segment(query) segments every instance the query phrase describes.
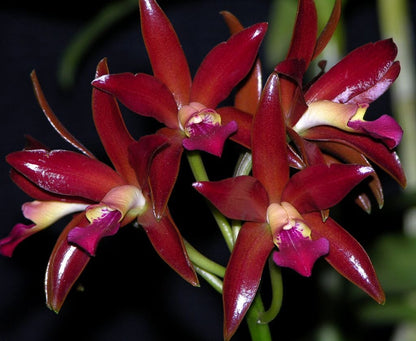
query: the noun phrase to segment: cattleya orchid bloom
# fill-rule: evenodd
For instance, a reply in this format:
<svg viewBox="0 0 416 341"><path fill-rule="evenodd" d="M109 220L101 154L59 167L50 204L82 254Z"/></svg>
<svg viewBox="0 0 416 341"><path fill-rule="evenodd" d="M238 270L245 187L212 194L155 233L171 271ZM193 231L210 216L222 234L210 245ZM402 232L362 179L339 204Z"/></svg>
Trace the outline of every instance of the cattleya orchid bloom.
<svg viewBox="0 0 416 341"><path fill-rule="evenodd" d="M125 73L100 76L92 82L93 86L112 94L129 109L141 115L153 117L166 126L150 137L157 140L161 134L169 141L168 145L153 158L149 178L155 213L157 217L162 216L177 178L183 148L190 150L201 150L218 156L222 154L224 142L229 136L237 131L238 116L222 124L222 117L216 109L217 105L227 97L238 83L248 74L256 58L259 47L267 28L267 23L256 24L232 36L229 40L214 47L205 58L192 80L187 61L177 36L169 20L156 2L152 0L140 0L141 27L143 37L151 63L154 75ZM164 176L163 180L158 176L163 172ZM152 144L158 148L158 143Z"/></svg>
<svg viewBox="0 0 416 341"><path fill-rule="evenodd" d="M48 150L32 139L25 150L12 153L7 156L7 162L12 166L11 177L20 188L36 200L22 206L24 216L33 222L29 225L17 224L6 238L0 239L0 254L11 256L16 246L27 237L49 226L62 217L79 211L61 234L50 257L45 280L45 288L48 306L56 312L60 309L69 291L95 252L101 238L113 235L122 227L135 220L143 227L155 249L164 260L187 281L194 285L198 285L198 279L186 252L182 238L168 211L158 220L153 214L151 198L147 181L148 175L147 170L155 151L154 146L149 147L145 140L136 142L130 135L126 128L116 101L112 96L97 89L93 89L92 103L94 123L104 147L115 169L99 161L64 128L54 114L46 101L34 72L32 78L38 100L46 116L61 136L83 153L64 150ZM98 64L96 75L109 74L105 59ZM166 141L161 135L158 144L162 147Z"/></svg>
<svg viewBox="0 0 416 341"><path fill-rule="evenodd" d="M310 83L304 86L304 75L311 61L317 57L325 47L334 32L340 16L341 8L341 1L337 0L330 18L321 35L317 39L317 15L314 0L299 0L297 18L288 55L285 60L277 65L275 69L281 76L282 105L289 136L307 166L316 162L317 146L326 162L357 163L368 166L373 162L395 179L404 188L406 184L406 179L398 157L394 149L400 141L403 133L401 128L391 116L384 115L372 121L365 120L365 114L370 104L384 93L400 74L400 64L395 60L397 53L397 47L391 39L383 40L358 47L329 70L319 75ZM376 173L373 173L369 186L381 208L384 202L381 184ZM369 213L371 209L371 202L366 194L362 192L357 199L358 204ZM322 157L318 157L320 163Z"/></svg>
<svg viewBox="0 0 416 341"><path fill-rule="evenodd" d="M235 243L226 271L223 288L224 312L224 335L227 340L234 334L251 303L258 289L264 265L272 250L277 247L278 251L273 251L273 260L277 265L291 268L304 276L310 276L313 265L319 256L324 256L333 267L379 302L384 302L384 296L373 267L366 253L356 240L330 218L323 220L321 213L341 201L351 189L374 172L371 167L354 164L347 165L339 164L327 165L323 163L309 166L290 177L286 139L286 129L280 96L280 83L278 74L272 74L265 87L253 122L252 149L252 176L240 176L214 182L196 182L193 187L209 200L227 217L244 221Z"/></svg>

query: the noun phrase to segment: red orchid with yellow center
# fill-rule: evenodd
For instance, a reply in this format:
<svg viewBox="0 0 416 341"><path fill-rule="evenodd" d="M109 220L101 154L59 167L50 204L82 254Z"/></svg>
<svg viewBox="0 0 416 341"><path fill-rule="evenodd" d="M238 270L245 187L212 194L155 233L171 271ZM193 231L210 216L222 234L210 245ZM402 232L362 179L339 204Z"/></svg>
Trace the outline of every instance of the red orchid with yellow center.
<svg viewBox="0 0 416 341"><path fill-rule="evenodd" d="M232 119L224 126L221 121L221 116L216 110L217 105L228 97L232 90L250 71L267 28L267 23L256 24L232 36L229 40L218 45L211 50L201 64L193 79L191 79L188 63L176 34L169 20L154 0L140 0L140 8L142 33L153 70L154 76L141 73L136 74L128 73L106 75L95 79L92 83L94 87L110 93L131 110L141 115L155 118L166 126L151 137L157 140L161 134L169 140L168 145L157 153L152 162L150 174L150 184L156 217L160 217L163 213L177 177L183 148L190 150L202 150L218 156L222 154L224 142L229 136L237 131L238 121ZM158 176L162 171L165 179Z"/></svg>
<svg viewBox="0 0 416 341"><path fill-rule="evenodd" d="M254 118L252 140L253 176L239 176L215 182L197 182L193 186L209 200L228 218L245 221L239 233L228 264L224 281L223 293L224 305L224 335L227 340L233 335L254 298L260 282L264 265L274 247L279 249L273 252L273 259L277 265L292 268L302 275L309 276L316 259L324 255L333 267L379 302L384 302L384 295L368 256L358 242L329 217L325 222L320 212L337 204L352 188L374 172L372 168L353 164L347 165L339 164L327 165L323 163L309 166L290 177L286 141L286 128L280 98L280 84L278 74L272 74L266 85Z"/></svg>
<svg viewBox="0 0 416 341"><path fill-rule="evenodd" d="M317 15L314 0L299 0L297 18L288 54L285 60L277 65L275 69L281 76L282 103L289 136L307 165L314 164L318 147L327 163L339 162L346 163L358 163L368 166L373 162L395 179L404 188L406 184L406 179L398 157L394 149L400 141L403 133L402 129L390 115L384 115L372 121L365 121L364 116L369 105L386 91L399 75L401 65L396 60L397 48L391 39L383 40L358 47L329 70L318 75L311 83L303 84L305 73L312 60L316 59L325 47L336 28L341 12L341 1L337 0L330 18L321 35L317 38ZM381 184L375 172L368 184L381 208L384 202ZM357 199L358 204L369 213L371 209L371 203L366 193L361 193Z"/></svg>
<svg viewBox="0 0 416 341"><path fill-rule="evenodd" d="M48 306L55 311L59 311L69 291L95 252L101 238L115 234L120 228L135 220L143 227L155 249L164 260L187 281L194 285L198 285L198 280L184 246L182 238L167 209L162 217L158 219L153 214L147 170L153 156L155 148L144 139L137 142L131 137L125 126L116 100L110 95L97 89L93 90L92 106L95 125L104 147L115 169L99 161L62 126L48 105L36 77L33 72L32 77L39 102L45 114L61 136L83 153L64 150L49 150L32 140L25 150L12 153L7 156L7 162L12 166L11 177L19 187L36 200L23 205L23 215L34 223L29 225L17 224L6 238L0 239L0 254L11 256L16 246L27 237L49 226L62 217L77 212L81 212L75 216L61 234L50 257L45 280L45 287ZM97 68L97 77L108 73L107 62L102 59ZM168 141L161 135L157 145L162 146Z"/></svg>

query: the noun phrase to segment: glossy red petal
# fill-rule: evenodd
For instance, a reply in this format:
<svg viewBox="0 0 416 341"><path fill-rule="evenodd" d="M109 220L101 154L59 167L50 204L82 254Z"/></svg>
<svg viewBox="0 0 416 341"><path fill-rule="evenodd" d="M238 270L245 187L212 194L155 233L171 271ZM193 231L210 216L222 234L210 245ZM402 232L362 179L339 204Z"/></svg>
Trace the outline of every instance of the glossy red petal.
<svg viewBox="0 0 416 341"><path fill-rule="evenodd" d="M370 160L375 163L394 178L402 187L406 187L406 178L397 153L388 149L385 145L367 136L356 134L347 133L335 128L322 126L310 129L303 134L306 139L318 141L330 141L342 143L355 149L366 156Z"/></svg>
<svg viewBox="0 0 416 341"><path fill-rule="evenodd" d="M341 14L342 4L342 0L336 0L330 17L327 23L317 39L312 59L315 59L324 49L332 37L337 27Z"/></svg>
<svg viewBox="0 0 416 341"><path fill-rule="evenodd" d="M296 21L289 50L286 59L295 59L302 60L305 64L305 69L308 67L313 55L315 47L317 35L317 28L318 24L317 19L317 14L315 4L313 0L300 0L298 3L298 7Z"/></svg>
<svg viewBox="0 0 416 341"><path fill-rule="evenodd" d="M6 156L6 160L11 166L26 177L31 181L46 191L62 195L76 196L99 202L103 196L112 188L116 186L125 184L125 182L113 169L103 163L76 152L61 150L48 151L42 150L17 151Z"/></svg>
<svg viewBox="0 0 416 341"><path fill-rule="evenodd" d="M152 211L153 210L148 210L142 215L138 216L138 222L145 230L155 250L166 263L181 276L192 285L197 286L199 285L198 279L195 272L192 264L188 256L179 231L168 212L159 220L156 219Z"/></svg>
<svg viewBox="0 0 416 341"><path fill-rule="evenodd" d="M114 96L129 109L143 116L153 117L160 122L171 128L178 128L178 108L173 96L169 89L161 82L156 78L146 74L141 73L137 74L127 73L120 74L104 75L96 79L91 83L94 87L107 92Z"/></svg>
<svg viewBox="0 0 416 341"><path fill-rule="evenodd" d="M163 128L157 132L167 138L169 142L166 146L159 149L154 155L150 166L149 175L149 180L153 205L154 214L158 219L163 215L177 178L180 166L182 154L184 149L182 145L183 135L178 131L166 128Z"/></svg>
<svg viewBox="0 0 416 341"><path fill-rule="evenodd" d="M93 201L83 198L70 196L60 195L46 191L33 183L24 176L13 169L10 170L10 176L13 182L23 191L32 198L37 200L46 201L57 201L77 203L93 203Z"/></svg>
<svg viewBox="0 0 416 341"><path fill-rule="evenodd" d="M193 184L193 187L210 201L213 205L217 207L219 211L229 218L246 221L264 222L266 219L266 213L269 202L267 193L260 182L254 178L249 176L240 176L217 181L197 182Z"/></svg>
<svg viewBox="0 0 416 341"><path fill-rule="evenodd" d="M374 85L370 87L366 90L349 99L348 103L355 103L359 104L364 103L370 103L374 101L379 97L386 91L387 91L399 75L401 68L400 63L396 60L388 70Z"/></svg>
<svg viewBox="0 0 416 341"><path fill-rule="evenodd" d="M234 107L223 107L216 110L221 116L221 122L225 125L233 121L237 122L238 129L234 134L230 136L231 140L247 148L251 148L251 129L253 117L251 114L240 110Z"/></svg>
<svg viewBox="0 0 416 341"><path fill-rule="evenodd" d="M45 285L46 305L52 310L58 314L69 292L90 260L90 256L85 252L76 246L69 243L67 239L68 232L75 226L86 226L88 222L84 213L75 216L63 231L57 241L50 257L47 268L45 278Z"/></svg>
<svg viewBox="0 0 416 341"><path fill-rule="evenodd" d="M253 169L253 176L259 180L265 188L269 196L270 202L280 202L280 197L284 187L289 178L289 171L286 140L286 135L285 124L280 104L279 78L274 72L269 78L266 84L253 122L252 145Z"/></svg>
<svg viewBox="0 0 416 341"><path fill-rule="evenodd" d="M392 65L397 54L397 47L391 39L387 39L361 46L350 53L315 82L310 87L305 94L305 98L308 103L320 100L331 100L336 102L345 103L354 97L372 88L377 89L376 84L381 81L384 85L385 80L383 77ZM381 93L376 92L375 96L380 96L385 90L383 86Z"/></svg>
<svg viewBox="0 0 416 341"><path fill-rule="evenodd" d="M321 150L326 152L335 157L342 162L358 164L365 166L371 166L367 159L363 154L356 150L344 144L335 142L318 142L317 144ZM381 183L376 173L371 175L371 180L367 183L375 197L380 208L383 206L384 200L383 192ZM358 200L360 206L368 212L371 210L371 205L369 199L361 194Z"/></svg>
<svg viewBox="0 0 416 341"><path fill-rule="evenodd" d="M272 238L267 224L255 223L248 222L243 225L240 231L226 270L223 287L224 321L224 336L225 340L229 340L235 332L243 319L255 296L260 282L265 263L270 253L274 246Z"/></svg>
<svg viewBox="0 0 416 341"><path fill-rule="evenodd" d="M251 71L239 86L237 91L234 97L234 106L238 109L242 110L248 113L254 114L255 112L260 98L263 85L262 82L262 72L261 63L259 58L257 58ZM229 29L231 34L237 33L243 30L244 28L236 17L231 13L227 11L221 11L220 13L224 18Z"/></svg>
<svg viewBox="0 0 416 341"><path fill-rule="evenodd" d="M129 153L129 161L136 173L137 178L139 182L140 186L144 192L150 195L149 173L151 164L154 156L160 148L166 147L169 139L165 136L160 134L154 134L152 135L147 135L140 138L136 143L130 144L128 149Z"/></svg>
<svg viewBox="0 0 416 341"><path fill-rule="evenodd" d="M117 102L115 98L107 93L93 87L92 98L92 108L94 123L106 152L116 170L120 174L132 184L136 184L137 182L134 171L128 161L128 147L134 140L128 131L122 116ZM102 59L99 63L96 70L96 78L109 73L106 59Z"/></svg>
<svg viewBox="0 0 416 341"><path fill-rule="evenodd" d="M52 127L56 130L61 137L68 142L74 147L83 153L91 158L95 158L93 154L74 137L65 127L59 120L49 105L43 92L37 77L36 72L32 70L31 77L35 93L39 104Z"/></svg>
<svg viewBox="0 0 416 341"><path fill-rule="evenodd" d="M152 66L155 77L167 86L172 93L179 107L189 103L189 96L191 84L191 77L187 61L177 36L169 20L156 2L152 0L140 0L141 27L143 37Z"/></svg>
<svg viewBox="0 0 416 341"><path fill-rule="evenodd" d="M191 101L201 103L209 108L215 108L222 101L228 97L232 90L250 71L257 55L258 50L267 29L267 23L260 23L252 26L232 36L229 40L218 45L212 49L201 64L194 78L191 90Z"/></svg>
<svg viewBox="0 0 416 341"><path fill-rule="evenodd" d="M324 210L332 207L338 203L359 183L375 171L370 167L355 165L333 164L329 166L320 163L320 165L310 166L293 175L290 179L282 194L282 201L290 202L301 213Z"/></svg>
<svg viewBox="0 0 416 341"><path fill-rule="evenodd" d="M305 220L312 231L312 239L326 238L330 243L329 253L326 259L332 267L342 275L360 288L373 298L378 303L383 304L385 300L385 296L370 259L363 248L352 236L333 220L329 218L323 224L320 213L303 214Z"/></svg>

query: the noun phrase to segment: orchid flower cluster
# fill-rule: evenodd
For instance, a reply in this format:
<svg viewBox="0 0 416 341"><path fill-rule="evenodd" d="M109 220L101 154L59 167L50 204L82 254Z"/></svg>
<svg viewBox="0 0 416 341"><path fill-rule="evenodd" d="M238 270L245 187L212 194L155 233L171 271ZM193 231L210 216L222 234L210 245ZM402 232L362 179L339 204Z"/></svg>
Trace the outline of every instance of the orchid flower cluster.
<svg viewBox="0 0 416 341"><path fill-rule="evenodd" d="M179 40L169 20L155 0L139 0L141 31L154 74L110 73L106 58L99 62L92 85L92 114L96 129L111 165L101 162L62 125L48 104L35 73L31 75L38 102L52 125L76 151L51 149L29 136L25 149L7 154L11 179L34 200L22 205L23 215L31 224L15 224L9 235L0 240L0 254L11 257L16 246L26 238L52 225L62 217L72 215L71 220L63 230L51 254L46 272L45 287L47 305L56 313L60 310L69 292L96 251L101 239L115 234L126 225L138 225L143 228L155 250L170 267L194 287L199 285L198 273L222 294L224 314L224 339L229 340L254 305L267 260L272 269L287 267L304 276L311 276L314 263L322 257L337 271L379 303L384 303L385 296L369 257L359 242L331 217L330 210L362 182L364 186L355 195L355 202L369 214L373 196L381 209L384 201L382 185L374 167L383 170L402 186L406 186L406 179L395 149L402 138L402 129L391 116L384 115L373 121L365 120L366 108L389 88L398 76L401 67L396 58L397 48L391 39L369 43L354 50L328 71L322 62L320 71L309 80L310 65L321 53L333 35L341 14L341 0L336 0L330 18L318 36L316 7L313 0L299 0L297 14L290 47L285 59L277 63L270 75L264 76L258 51L267 30L267 23L260 23L244 28L235 16L227 11L221 13L230 30L230 37L209 52L192 78ZM190 185L210 202L209 206L230 250L230 258L225 268L205 258L184 239L169 209L170 199L185 155L196 179ZM220 157L228 142L241 145L241 155L233 176L217 181L209 181L202 159L204 152ZM140 115L156 119L163 126L153 133L134 140L123 120L119 104ZM266 325L276 314L256 310L253 325ZM233 95L233 106L220 106Z"/></svg>

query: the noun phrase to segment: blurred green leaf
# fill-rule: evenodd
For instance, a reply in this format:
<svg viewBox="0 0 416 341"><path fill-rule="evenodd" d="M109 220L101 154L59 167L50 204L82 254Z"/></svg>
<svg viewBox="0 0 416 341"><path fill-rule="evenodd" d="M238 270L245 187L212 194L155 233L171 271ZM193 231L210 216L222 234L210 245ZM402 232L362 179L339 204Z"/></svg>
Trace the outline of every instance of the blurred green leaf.
<svg viewBox="0 0 416 341"><path fill-rule="evenodd" d="M373 263L383 287L387 294L404 293L412 290L416 290L416 237L411 237L403 235L385 235L378 240L372 249L371 256Z"/></svg>
<svg viewBox="0 0 416 341"><path fill-rule="evenodd" d="M58 82L64 89L68 89L72 87L74 83L77 70L81 62L82 58L88 51L96 39L98 38L113 25L138 7L137 0L125 0L123 1L116 1L106 6L93 18L91 22L78 33L69 44L65 50L58 69Z"/></svg>

